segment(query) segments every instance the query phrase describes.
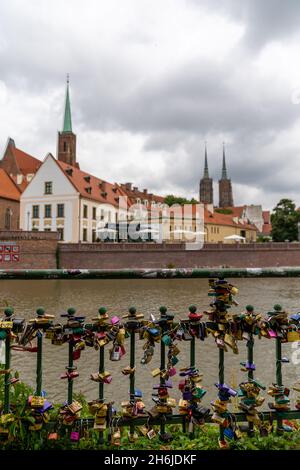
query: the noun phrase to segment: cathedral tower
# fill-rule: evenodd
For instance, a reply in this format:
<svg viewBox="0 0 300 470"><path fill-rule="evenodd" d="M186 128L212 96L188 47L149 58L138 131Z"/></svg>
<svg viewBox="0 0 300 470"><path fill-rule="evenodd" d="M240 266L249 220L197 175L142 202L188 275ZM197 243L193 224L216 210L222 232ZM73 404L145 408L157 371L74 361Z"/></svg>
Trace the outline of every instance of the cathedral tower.
<svg viewBox="0 0 300 470"><path fill-rule="evenodd" d="M203 177L200 181L199 197L200 203L205 204L213 204L213 182L212 178L209 178L208 164L207 153L207 147L205 143L205 155L204 170Z"/></svg>
<svg viewBox="0 0 300 470"><path fill-rule="evenodd" d="M222 176L220 180L219 181L219 206L220 208L231 207L233 206L233 197L231 180L227 175L226 163L225 152L225 144L223 144L223 157L222 172Z"/></svg>

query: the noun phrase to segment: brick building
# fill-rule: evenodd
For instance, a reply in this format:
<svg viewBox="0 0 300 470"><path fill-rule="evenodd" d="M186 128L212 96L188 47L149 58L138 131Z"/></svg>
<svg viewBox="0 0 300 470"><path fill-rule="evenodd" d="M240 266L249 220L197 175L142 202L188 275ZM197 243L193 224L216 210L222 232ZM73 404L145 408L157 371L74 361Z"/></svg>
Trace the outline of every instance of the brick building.
<svg viewBox="0 0 300 470"><path fill-rule="evenodd" d="M21 191L10 176L0 167L0 230L15 230L19 229L19 213L20 199Z"/></svg>
<svg viewBox="0 0 300 470"><path fill-rule="evenodd" d="M129 205L130 206L133 204L143 204L146 208L150 209L152 207L161 207L164 203L164 197L156 195L149 193L147 189L139 190L137 186L132 186L132 183L126 182L128 183L122 183L119 185L121 189L128 199Z"/></svg>
<svg viewBox="0 0 300 470"><path fill-rule="evenodd" d="M9 138L4 153L2 160L0 160L0 166L15 182L18 186L21 191L22 192L26 187L32 179L34 175L40 166L41 165L41 161L16 147L15 142L12 138Z"/></svg>

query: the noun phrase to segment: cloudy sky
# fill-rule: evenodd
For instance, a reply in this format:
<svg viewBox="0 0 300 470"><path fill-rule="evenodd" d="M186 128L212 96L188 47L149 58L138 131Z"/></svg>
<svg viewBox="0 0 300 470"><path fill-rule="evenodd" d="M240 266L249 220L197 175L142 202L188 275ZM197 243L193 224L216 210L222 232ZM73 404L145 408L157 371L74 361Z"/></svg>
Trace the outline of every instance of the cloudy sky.
<svg viewBox="0 0 300 470"><path fill-rule="evenodd" d="M147 187L155 193L198 196L199 179L203 171L204 141L207 141L210 174L217 182L221 172L222 141L226 141L228 170L233 182L235 204L260 203L271 209L281 197L290 197L300 205L300 0L133 0L2 0L0 4L0 147L3 153L8 135L14 138L18 147L40 158L51 152L55 155L57 131L62 125L66 73L70 73L73 126L78 138L78 158L82 169L113 182L131 181L141 188ZM215 203L219 199L215 188Z"/></svg>

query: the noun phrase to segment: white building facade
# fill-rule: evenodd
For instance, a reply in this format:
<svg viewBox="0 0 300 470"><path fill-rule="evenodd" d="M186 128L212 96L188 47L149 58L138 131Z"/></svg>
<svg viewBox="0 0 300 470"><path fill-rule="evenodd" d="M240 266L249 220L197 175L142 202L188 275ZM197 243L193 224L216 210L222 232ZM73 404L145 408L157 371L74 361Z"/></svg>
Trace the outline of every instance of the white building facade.
<svg viewBox="0 0 300 470"><path fill-rule="evenodd" d="M126 211L119 211L118 200L120 193L116 185L109 184L83 172L79 169L57 161L52 155L48 154L41 166L21 196L20 205L20 228L24 230L53 231L59 231L61 241L77 243L78 242L93 242L97 240L97 234L96 229L108 223L118 222L120 217L126 217Z"/></svg>

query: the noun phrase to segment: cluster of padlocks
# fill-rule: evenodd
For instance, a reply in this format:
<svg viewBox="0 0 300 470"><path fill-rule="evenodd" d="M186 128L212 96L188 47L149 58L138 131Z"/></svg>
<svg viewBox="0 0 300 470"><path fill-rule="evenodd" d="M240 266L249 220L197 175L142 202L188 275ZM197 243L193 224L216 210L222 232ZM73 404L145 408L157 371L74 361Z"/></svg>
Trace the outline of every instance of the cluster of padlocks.
<svg viewBox="0 0 300 470"><path fill-rule="evenodd" d="M109 315L104 307L100 308L97 316L88 322L72 308L62 315L60 322L56 323L53 315L46 314L43 309L38 309L36 317L28 321L16 318L12 309L6 308L0 323L0 340L6 343L6 366L0 372L4 377L5 399L1 406L0 425L0 437L9 435L10 424L14 421L13 405L9 401L9 388L20 381L16 373L13 377L10 365L10 355L13 350L37 353L37 385L35 394L27 399L27 413L30 417L28 430L38 431L49 426L52 406L42 389L42 342L45 337L54 345L69 345L69 358L66 370L60 377L68 382L68 400L62 404L57 416L58 425L70 430L72 442L80 439L82 405L73 398L73 382L79 375L75 364L84 349L93 348L100 352L100 362L97 370L90 375L90 380L99 384L99 396L89 403L89 411L93 419L93 429L102 433L107 430L112 444L121 445L121 427L126 425L130 427L128 436L131 443L138 438L137 430L151 439L156 435L155 424L160 423L159 439L167 443L172 437L161 423L166 423L177 407L191 435L196 427L210 421L220 426L220 448L227 448L229 439L238 439L241 435L241 428L237 425L236 414L229 410L232 399L239 397L239 409L248 425L248 430L258 429L263 436L272 428L266 425L260 411L265 399L261 394L267 387L254 378L255 366L253 359L254 337L276 339L276 382L269 386L267 393L273 400L267 406L276 413L287 412L290 408L289 389L282 384L281 364L289 360L281 356L281 344L290 341L299 341L300 314L289 315L278 304L266 317L255 312L250 304L242 313L230 313L230 307L238 305L234 298L239 290L226 279L209 279L210 308L199 313L194 305L190 306L186 318L177 319L164 307L160 307L157 319L153 314L147 319L132 306L124 316ZM219 379L216 384L217 396L211 403L211 408L202 406L201 401L206 392L202 385L202 375L195 363L195 340L203 341L212 336L219 351ZM121 403L121 408L118 412L111 402L105 402L104 387L109 385L113 379L111 374L104 366L104 355L107 348L110 361L120 361L128 355L127 338L130 342L130 364L123 367L122 375L128 377L130 386L129 397ZM136 364L135 359L135 338L144 341L143 354L139 362L143 365L151 362L156 346L161 350L161 365L152 370L152 376L158 383L154 385L152 394L153 406L148 410L144 403L142 391L135 387ZM229 350L238 355L238 342L245 340L248 348L248 360L241 363L241 369L248 375L237 390L224 382L224 354ZM190 364L183 364L178 368L180 353L179 343L183 341L190 342ZM176 374L180 376L179 389L182 395L178 403L172 396L173 378ZM300 385L296 384L294 388L299 394L295 407L300 410ZM278 427L282 430L290 430L280 419ZM58 439L58 432L49 432L49 439ZM142 425L133 425L139 419L144 420Z"/></svg>

